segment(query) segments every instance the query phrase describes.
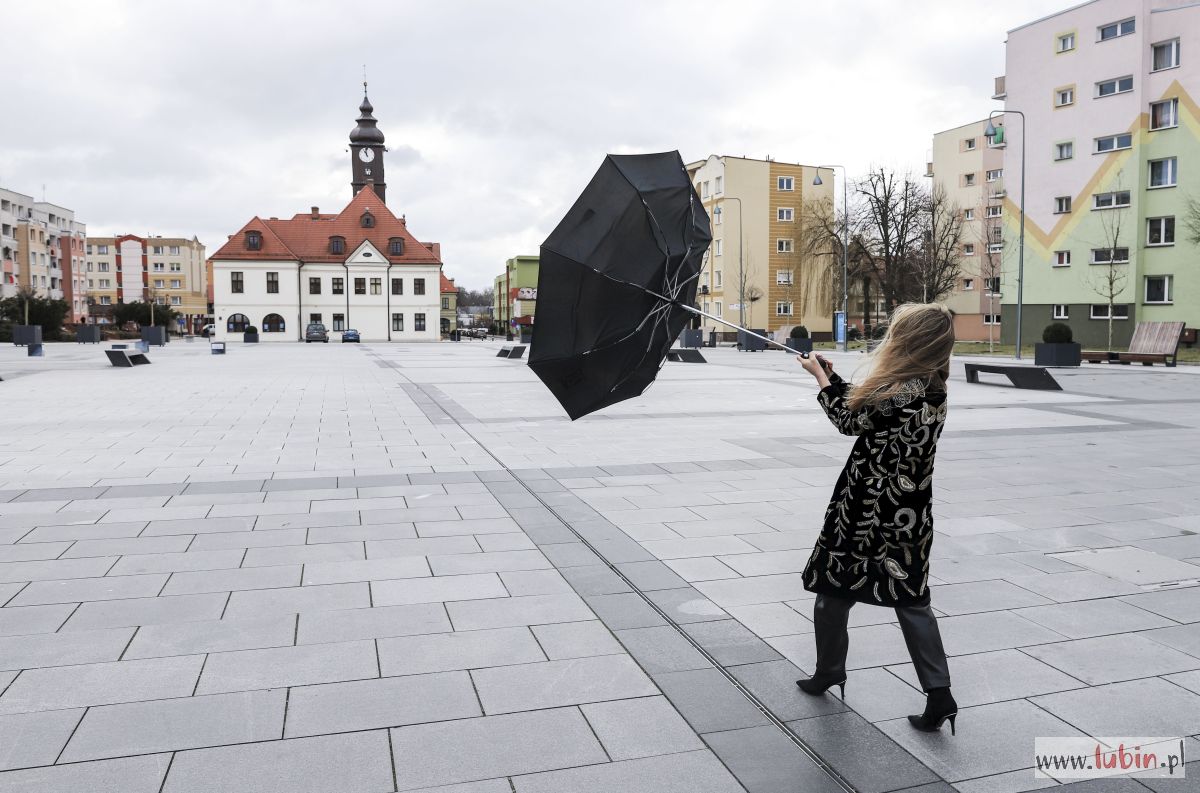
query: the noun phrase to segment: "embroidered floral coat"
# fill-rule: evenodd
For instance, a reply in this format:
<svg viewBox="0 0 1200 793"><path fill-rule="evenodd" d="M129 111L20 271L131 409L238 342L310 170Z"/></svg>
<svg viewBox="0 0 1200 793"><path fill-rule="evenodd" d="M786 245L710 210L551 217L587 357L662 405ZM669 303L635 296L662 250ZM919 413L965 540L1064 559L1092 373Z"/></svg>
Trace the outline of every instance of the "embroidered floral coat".
<svg viewBox="0 0 1200 793"><path fill-rule="evenodd" d="M804 589L884 606L923 605L928 602L928 567L933 528L931 510L933 469L936 444L944 424L947 409L945 392L928 388L922 380L907 381L898 396L851 412L846 400L849 385L833 373L829 386L819 391L818 400L830 420L842 434L858 437L835 487L819 537L804 572Z"/></svg>

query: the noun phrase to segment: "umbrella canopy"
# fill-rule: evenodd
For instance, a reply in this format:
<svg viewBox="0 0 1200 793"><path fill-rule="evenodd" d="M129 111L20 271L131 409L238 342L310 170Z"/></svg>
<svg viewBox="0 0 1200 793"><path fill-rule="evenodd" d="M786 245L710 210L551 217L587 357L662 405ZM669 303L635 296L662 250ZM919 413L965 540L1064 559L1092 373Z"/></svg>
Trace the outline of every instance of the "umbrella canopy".
<svg viewBox="0 0 1200 793"><path fill-rule="evenodd" d="M537 310L529 364L574 420L606 406L640 395L653 381L665 359L666 352L690 319L703 258L711 240L710 223L677 151L657 154L607 156L586 189L541 247Z"/></svg>

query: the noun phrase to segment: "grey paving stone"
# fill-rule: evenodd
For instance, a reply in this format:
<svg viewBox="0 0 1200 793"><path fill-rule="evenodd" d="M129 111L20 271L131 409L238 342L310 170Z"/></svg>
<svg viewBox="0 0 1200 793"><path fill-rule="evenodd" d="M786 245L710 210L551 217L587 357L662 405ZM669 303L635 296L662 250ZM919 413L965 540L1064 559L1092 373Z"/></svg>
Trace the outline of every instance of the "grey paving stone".
<svg viewBox="0 0 1200 793"><path fill-rule="evenodd" d="M352 541L369 541L407 539L417 538L413 522L401 522L366 525L330 526L312 527L308 529L308 544L315 544Z"/></svg>
<svg viewBox="0 0 1200 793"><path fill-rule="evenodd" d="M0 609L0 636L7 636L27 634L52 633L61 626L75 609L75 604L51 604L51 605L20 607L9 607Z"/></svg>
<svg viewBox="0 0 1200 793"><path fill-rule="evenodd" d="M795 599L804 592L802 575L797 573L732 579L716 580L694 583L697 589L723 608L764 603L779 602Z"/></svg>
<svg viewBox="0 0 1200 793"><path fill-rule="evenodd" d="M127 575L157 573L170 573L190 571L209 571L235 568L240 565L243 554L238 548L228 550L181 552L177 553L143 554L123 557L112 569L109 575Z"/></svg>
<svg viewBox="0 0 1200 793"><path fill-rule="evenodd" d="M495 716L397 728L391 731L398 789L405 790L538 772L604 762L607 758L579 710L571 708Z"/></svg>
<svg viewBox="0 0 1200 793"><path fill-rule="evenodd" d="M671 589L687 587L687 583L673 570L664 563L659 561L648 561L646 562L628 562L617 565L618 569L639 589L645 592L662 589Z"/></svg>
<svg viewBox="0 0 1200 793"><path fill-rule="evenodd" d="M53 764L85 711L78 709L70 709L11 715L0 717L0 771ZM5 778L0 775L0 785Z"/></svg>
<svg viewBox="0 0 1200 793"><path fill-rule="evenodd" d="M623 652L621 645L603 623L595 620L578 622L560 623L534 626L532 630L542 648L551 660L556 660L604 655L619 654Z"/></svg>
<svg viewBox="0 0 1200 793"><path fill-rule="evenodd" d="M298 587L301 583L302 565L282 565L278 566L219 570L211 570L173 573L163 590L163 595L175 595L289 587Z"/></svg>
<svg viewBox="0 0 1200 793"><path fill-rule="evenodd" d="M63 627L63 631L85 630L218 619L225 605L227 597L222 593L162 597L133 598L84 603L79 606Z"/></svg>
<svg viewBox="0 0 1200 793"><path fill-rule="evenodd" d="M256 618L182 622L167 624L146 625L140 628L125 653L124 659L160 657L291 646L296 634L295 617L290 614Z"/></svg>
<svg viewBox="0 0 1200 793"><path fill-rule="evenodd" d="M181 656L161 659L123 661L25 670L10 686L0 699L0 714L6 714L101 705L191 695L204 660L203 656Z"/></svg>
<svg viewBox="0 0 1200 793"><path fill-rule="evenodd" d="M339 793L374 793L393 789L386 731L372 731L202 749L176 753L162 793L247 790L256 793L326 793L335 789Z"/></svg>
<svg viewBox="0 0 1200 793"><path fill-rule="evenodd" d="M259 691L177 698L90 708L64 751L61 762L72 762L278 739L282 734L287 691Z"/></svg>
<svg viewBox="0 0 1200 793"><path fill-rule="evenodd" d="M581 709L609 756L615 761L703 749L704 745L667 699L660 696L643 697L582 705Z"/></svg>
<svg viewBox="0 0 1200 793"><path fill-rule="evenodd" d="M296 529L243 531L226 532L207 534L198 534L189 548L189 551L232 549L251 549L303 545L307 538L306 529Z"/></svg>
<svg viewBox="0 0 1200 793"><path fill-rule="evenodd" d="M1097 600L1082 601L1019 609L1012 613L1071 638L1085 638L1110 634L1120 634L1173 625L1173 621L1113 598Z"/></svg>
<svg viewBox="0 0 1200 793"><path fill-rule="evenodd" d="M286 737L293 737L399 726L473 717L482 715L469 674L463 671L294 687L291 691L288 701Z"/></svg>
<svg viewBox="0 0 1200 793"><path fill-rule="evenodd" d="M171 754L161 754L76 764L50 766L0 773L0 788L8 793L64 793L68 791L86 791L90 793L159 793L163 779L171 762Z"/></svg>
<svg viewBox="0 0 1200 793"><path fill-rule="evenodd" d="M147 525L147 522L112 523L96 524L89 521L72 525L50 525L52 521L47 520L21 537L22 544L45 543L50 542L118 538L128 538L140 536Z"/></svg>
<svg viewBox="0 0 1200 793"><path fill-rule="evenodd" d="M1200 624L1193 624L1143 631L1140 635L1162 644L1169 646L1193 656L1200 657ZM1 617L4 612L0 612Z"/></svg>
<svg viewBox="0 0 1200 793"><path fill-rule="evenodd" d="M1083 687L1082 681L1018 650L997 651L957 656L949 663L956 699L961 707L965 707L1022 698ZM919 691L920 685L911 663L886 667L891 672Z"/></svg>
<svg viewBox="0 0 1200 793"><path fill-rule="evenodd" d="M447 609L456 630L461 631L506 627L580 621L594 618L594 614L582 600L573 594L559 594L515 597L447 603Z"/></svg>
<svg viewBox="0 0 1200 793"><path fill-rule="evenodd" d="M256 524L253 517L235 517L219 517L173 520L151 520L139 536L153 536L183 534L201 535L205 534L250 532ZM194 550L203 549L195 543L190 547Z"/></svg>
<svg viewBox="0 0 1200 793"><path fill-rule="evenodd" d="M367 559L375 559L414 556L425 556L478 553L481 549L474 538L469 536L366 541Z"/></svg>
<svg viewBox="0 0 1200 793"><path fill-rule="evenodd" d="M97 601L158 595L167 579L167 574L134 576L118 576L95 578L78 578L50 581L33 581L8 603L13 606L88 601Z"/></svg>
<svg viewBox="0 0 1200 793"><path fill-rule="evenodd" d="M679 624L728 619L728 614L690 586L673 589L663 589L646 592L647 596L674 621Z"/></svg>
<svg viewBox="0 0 1200 793"><path fill-rule="evenodd" d="M176 536L142 537L120 539L84 540L76 541L60 558L102 557L147 554L177 553L185 551L193 538L188 535L178 535Z"/></svg>
<svg viewBox="0 0 1200 793"><path fill-rule="evenodd" d="M797 611L782 603L769 603L744 606L728 607L727 612L757 635L764 638L813 632L812 621ZM866 610L855 610L850 613L855 616L855 611L861 612Z"/></svg>
<svg viewBox="0 0 1200 793"><path fill-rule="evenodd" d="M183 493L190 494L231 493L258 492L263 490L264 480L232 480L226 481L190 482Z"/></svg>
<svg viewBox="0 0 1200 793"><path fill-rule="evenodd" d="M17 582L48 582L53 584L60 579L85 579L104 575L117 561L116 557L61 560L55 560L0 563L0 583Z"/></svg>
<svg viewBox="0 0 1200 793"><path fill-rule="evenodd" d="M849 677L845 691L845 702L856 712L873 722L877 722L922 712L926 702L926 696L916 688L894 675L885 668L869 668L854 671L853 675ZM954 692L958 696L959 688Z"/></svg>
<svg viewBox="0 0 1200 793"><path fill-rule="evenodd" d="M1104 598L1129 594L1141 591L1136 585L1088 571L1046 574L1037 574L1025 576L1013 576L1007 579L1011 583L1057 602L1068 602L1096 598Z"/></svg>
<svg viewBox="0 0 1200 793"><path fill-rule="evenodd" d="M616 631L625 629L666 625L666 620L636 593L624 593L589 596L585 598L587 604L610 629Z"/></svg>
<svg viewBox="0 0 1200 793"><path fill-rule="evenodd" d="M493 572L549 569L554 567L543 552L535 549L429 556L429 563L435 575L452 575L481 572Z"/></svg>
<svg viewBox="0 0 1200 793"><path fill-rule="evenodd" d="M299 626L296 636L298 644L353 641L351 640L450 632L453 628L441 602L398 606L377 606L373 608L336 611L306 612L299 615Z"/></svg>
<svg viewBox="0 0 1200 793"><path fill-rule="evenodd" d="M1010 612L986 612L975 614L940 618L938 622L947 654L953 656L970 653L1013 648L1060 641L1067 637Z"/></svg>
<svg viewBox="0 0 1200 793"><path fill-rule="evenodd" d="M30 668L92 663L118 660L134 632L134 628L117 628L108 630L82 631L8 637L0 639L0 670L18 670Z"/></svg>
<svg viewBox="0 0 1200 793"><path fill-rule="evenodd" d="M704 738L712 750L750 793L781 793L785 791L802 790L806 793L838 793L843 790L810 758L794 743L773 725L705 734Z"/></svg>
<svg viewBox="0 0 1200 793"><path fill-rule="evenodd" d="M507 571L498 573L501 579L510 595L515 596L570 593L574 591L560 573L556 570L525 570L521 571Z"/></svg>
<svg viewBox="0 0 1200 793"><path fill-rule="evenodd" d="M533 550L537 547L524 532L512 532L514 533L480 535L475 538L484 552L496 552L526 550Z"/></svg>
<svg viewBox="0 0 1200 793"><path fill-rule="evenodd" d="M617 631L616 635L625 648L649 674L709 668L713 665L691 644L672 627L663 626L629 629Z"/></svg>
<svg viewBox="0 0 1200 793"><path fill-rule="evenodd" d="M1138 635L1117 635L1074 640L1025 648L1024 652L1090 685L1097 685L1200 668L1200 659L1172 649Z"/></svg>
<svg viewBox="0 0 1200 793"><path fill-rule="evenodd" d="M1196 714L1200 712L1200 694L1195 694L1159 678L1148 678L1063 692L1032 698L1034 704L1091 735L1098 736L1144 735L1151 736L1176 736L1193 734L1197 728Z"/></svg>
<svg viewBox="0 0 1200 793"><path fill-rule="evenodd" d="M416 529L418 537L439 537L484 534L492 534L516 532L520 530L518 524L510 518L461 519L439 520L421 520L419 516L413 518L416 522Z"/></svg>
<svg viewBox="0 0 1200 793"><path fill-rule="evenodd" d="M356 641L351 642L249 650L209 654L196 694L205 694L293 686L379 677L374 641Z"/></svg>
<svg viewBox="0 0 1200 793"><path fill-rule="evenodd" d="M1121 598L1125 602L1182 623L1191 623L1200 622L1200 586L1182 589L1161 591L1135 595Z"/></svg>
<svg viewBox="0 0 1200 793"><path fill-rule="evenodd" d="M801 719L845 711L846 707L837 695L831 693L820 697L803 694L796 685L796 680L809 676L787 660L779 660L731 666L727 668L748 690L769 706L771 710L778 718L786 720Z"/></svg>
<svg viewBox="0 0 1200 793"><path fill-rule="evenodd" d="M255 531L272 530L290 530L340 526L353 526L365 522L359 512L346 507L343 511L290 512L279 514L271 514L259 515L254 524ZM341 508L341 505L333 504L333 508ZM387 523L393 521L375 521ZM405 522L401 519L394 522Z"/></svg>
<svg viewBox="0 0 1200 793"><path fill-rule="evenodd" d="M728 665L780 660L781 656L774 648L755 635L735 620L727 619L717 621L686 624L681 627L695 639L721 664Z"/></svg>
<svg viewBox="0 0 1200 793"><path fill-rule="evenodd" d="M268 479L263 482L261 489L266 492L271 492L275 493L291 491L318 489L334 489L347 486L340 485L338 477L313 477L309 478L296 478Z"/></svg>
<svg viewBox="0 0 1200 793"><path fill-rule="evenodd" d="M291 545L272 547L256 547L248 549L242 567L253 567L340 561L360 560L365 559L364 543L360 542L344 542L342 543L327 543L312 545Z"/></svg>
<svg viewBox="0 0 1200 793"><path fill-rule="evenodd" d="M593 566L567 568L560 571L564 578L568 581L578 594L583 596L613 594L631 592L631 588L614 572L607 565L591 565Z"/></svg>
<svg viewBox="0 0 1200 793"><path fill-rule="evenodd" d="M464 601L507 597L508 593L498 575L494 573L484 573L471 575L452 575L379 581L375 581L370 584L374 604L383 606L450 601Z"/></svg>
<svg viewBox="0 0 1200 793"><path fill-rule="evenodd" d="M517 777L512 781L517 793L593 793L597 791L620 791L624 793L743 793L744 789L712 753L705 750L608 763Z"/></svg>
<svg viewBox="0 0 1200 793"><path fill-rule="evenodd" d="M843 712L788 722L789 727L861 793L873 793L940 781L939 777L859 714L851 712Z"/></svg>
<svg viewBox="0 0 1200 793"><path fill-rule="evenodd" d="M607 655L473 670L472 677L486 713L495 714L549 708L656 694L657 690L633 660L624 655Z"/></svg>
<svg viewBox="0 0 1200 793"><path fill-rule="evenodd" d="M534 637L526 627L409 636L379 639L377 643L382 676L408 675L545 661L546 657Z"/></svg>
<svg viewBox="0 0 1200 793"><path fill-rule="evenodd" d="M65 541L61 542L34 542L26 544L6 545L0 545L0 563L49 560L56 559L71 546L72 542ZM12 586L19 586L19 584L12 584ZM4 587L0 587L1 592Z"/></svg>
<svg viewBox="0 0 1200 793"><path fill-rule="evenodd" d="M953 584L941 584L930 587L931 600L937 610L942 613L952 615L1011 609L1049 604L1053 601L1003 580L987 580Z"/></svg>
<svg viewBox="0 0 1200 793"><path fill-rule="evenodd" d="M702 734L725 730L730 730L769 724L765 716L747 699L715 668L662 673L653 675L653 680L695 731Z"/></svg>
<svg viewBox="0 0 1200 793"><path fill-rule="evenodd" d="M720 561L713 557L692 557L685 559L669 560L664 563L689 583L732 578L738 578L739 574Z"/></svg>
<svg viewBox="0 0 1200 793"><path fill-rule="evenodd" d="M230 618L243 618L295 613L362 608L371 607L370 585L364 582L348 584L339 584L235 591L230 595L224 616Z"/></svg>

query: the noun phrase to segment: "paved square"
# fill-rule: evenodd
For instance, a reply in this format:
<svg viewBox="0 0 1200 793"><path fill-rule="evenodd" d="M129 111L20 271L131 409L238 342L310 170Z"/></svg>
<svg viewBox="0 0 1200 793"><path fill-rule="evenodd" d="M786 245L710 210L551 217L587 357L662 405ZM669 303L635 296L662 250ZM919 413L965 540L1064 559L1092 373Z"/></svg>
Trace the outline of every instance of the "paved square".
<svg viewBox="0 0 1200 793"><path fill-rule="evenodd" d="M0 347L0 398L21 410L0 410L0 790L243 791L680 791L1024 791L1055 784L1032 777L1033 736L1200 735L1200 422L1200 370L1109 366L1055 371L1064 392L1035 392L964 383L956 360L949 419L937 460L932 585L961 711L956 735L915 733L903 717L924 703L892 612L861 606L852 612L847 699L803 697L791 681L813 669L812 599L799 578L850 441L834 433L815 402L813 386L787 355L705 349L708 365L668 364L648 394L572 424L524 364L495 358L495 342L428 345L239 345L217 358L202 344L175 343L151 353L152 368L111 369L96 349L52 344L40 360ZM124 407L108 419L62 409L63 392ZM860 356L831 355L839 371L852 372ZM1155 780L1127 780L1122 790L1158 790Z"/></svg>

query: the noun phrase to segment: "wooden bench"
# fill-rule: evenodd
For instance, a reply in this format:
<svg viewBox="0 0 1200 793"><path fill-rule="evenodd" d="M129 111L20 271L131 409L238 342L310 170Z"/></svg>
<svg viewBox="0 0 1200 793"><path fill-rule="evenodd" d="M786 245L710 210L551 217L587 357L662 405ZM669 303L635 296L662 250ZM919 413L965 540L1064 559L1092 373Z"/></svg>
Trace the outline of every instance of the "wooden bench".
<svg viewBox="0 0 1200 793"><path fill-rule="evenodd" d="M1122 364L1141 363L1147 366L1160 362L1171 368L1176 365L1177 350L1184 335L1184 322L1140 322L1136 327L1127 352L1113 354L1106 351L1085 351L1080 356L1085 360L1091 362L1115 361Z"/></svg>
<svg viewBox="0 0 1200 793"><path fill-rule="evenodd" d="M126 349L111 349L105 351L107 358L114 367L126 368L141 365L145 365L151 363L145 354L140 352L131 352Z"/></svg>
<svg viewBox="0 0 1200 793"><path fill-rule="evenodd" d="M979 384L978 373L983 372L1006 375L1014 387L1023 389L1044 390L1062 390L1061 387L1045 368L1033 366L964 363L967 383Z"/></svg>

